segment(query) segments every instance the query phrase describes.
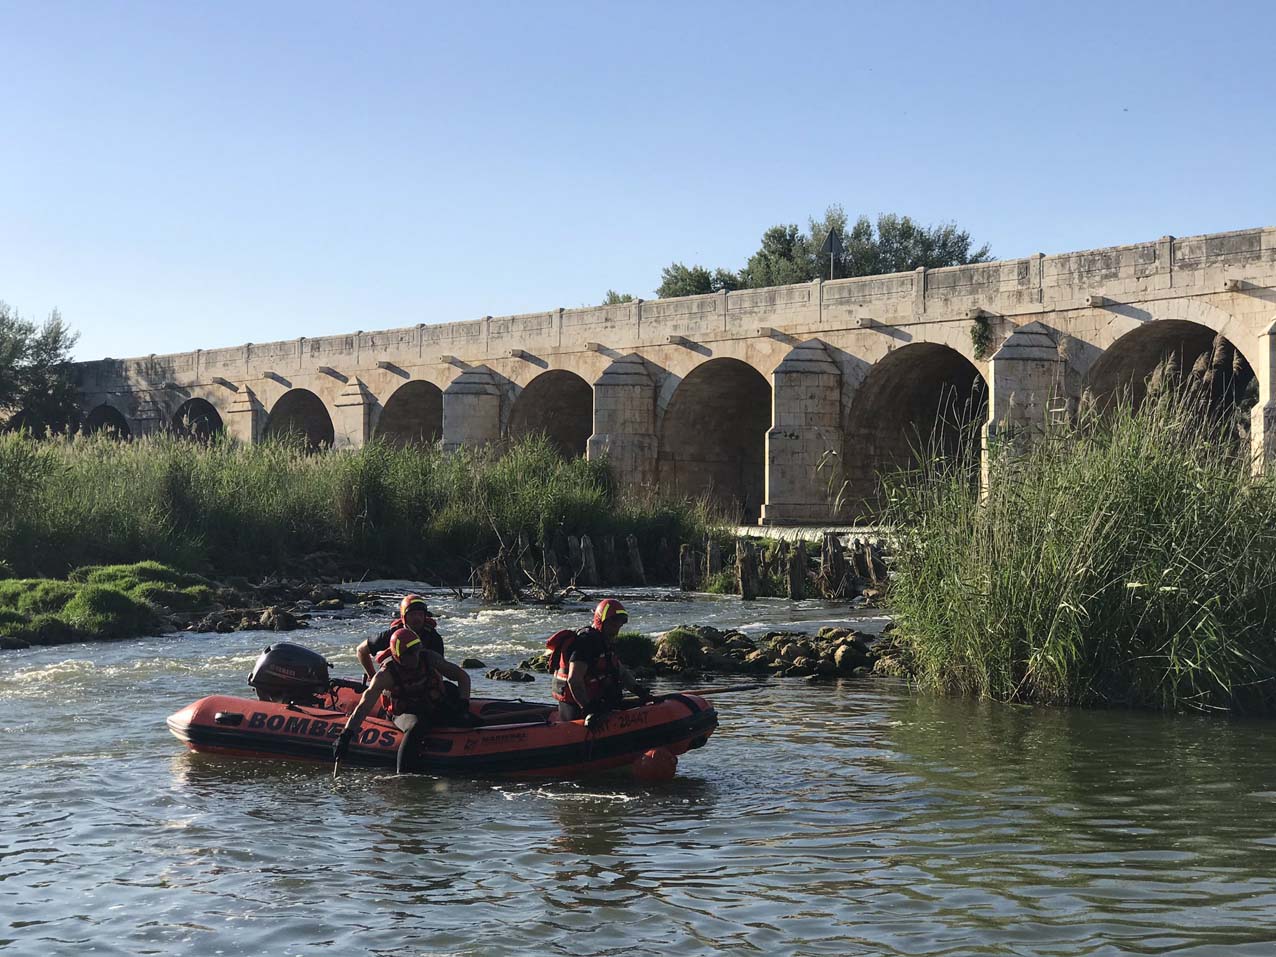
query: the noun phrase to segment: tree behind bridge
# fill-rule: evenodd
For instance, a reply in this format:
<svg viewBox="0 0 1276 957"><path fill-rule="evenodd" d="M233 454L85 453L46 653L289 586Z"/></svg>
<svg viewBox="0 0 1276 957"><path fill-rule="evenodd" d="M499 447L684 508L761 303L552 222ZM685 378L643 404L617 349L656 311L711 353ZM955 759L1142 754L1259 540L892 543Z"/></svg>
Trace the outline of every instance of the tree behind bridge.
<svg viewBox="0 0 1276 957"><path fill-rule="evenodd" d="M991 261L989 246L975 248L968 232L951 223L924 227L907 216L881 214L875 223L862 214L851 226L841 205L829 206L821 220L809 219L806 232L794 224L779 224L764 231L760 247L737 274L721 268L711 272L703 266L688 267L677 261L664 269L657 295L663 298L745 288L757 288L805 282L830 276L829 255L820 251L831 229L836 228L843 238L844 251L834 265L834 278L842 278L910 271L919 267L933 268Z"/></svg>
<svg viewBox="0 0 1276 957"><path fill-rule="evenodd" d="M76 423L78 415L77 395L71 368L71 351L78 337L64 322L55 309L41 325L23 319L4 302L0 302L0 422L7 428L26 428L37 434L61 431Z"/></svg>

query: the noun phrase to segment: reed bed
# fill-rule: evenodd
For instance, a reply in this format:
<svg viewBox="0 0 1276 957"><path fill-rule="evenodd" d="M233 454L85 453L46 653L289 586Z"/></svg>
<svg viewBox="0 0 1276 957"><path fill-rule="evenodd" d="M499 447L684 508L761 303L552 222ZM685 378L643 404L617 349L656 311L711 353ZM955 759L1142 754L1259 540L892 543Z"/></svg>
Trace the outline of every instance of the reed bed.
<svg viewBox="0 0 1276 957"><path fill-rule="evenodd" d="M79 566L156 560L175 567L217 575L248 575L303 569L308 555L335 556L343 572L424 577L453 583L465 580L472 566L496 554L503 543L512 546L521 533L532 544L553 534L637 536L649 566L660 567L659 543L700 540L717 521L706 504L619 491L605 463L562 459L547 440L534 437L502 450L464 451L446 455L436 448L394 448L376 443L355 451L310 454L296 442L280 441L243 446L225 440L203 444L165 434L122 443L102 436L43 441L21 434L0 435L0 574L60 577Z"/></svg>
<svg viewBox="0 0 1276 957"><path fill-rule="evenodd" d="M1156 709L1271 713L1276 702L1276 484L1270 476L1252 475L1248 452L1236 438L1238 420L1211 415L1194 397L1170 393L1151 397L1138 407L1127 401L1049 433L1024 453L994 448L987 491L980 493L976 462L924 456L924 466L889 480L889 519L898 533L897 567L890 598L916 681L924 688L1014 702L1122 706Z"/></svg>

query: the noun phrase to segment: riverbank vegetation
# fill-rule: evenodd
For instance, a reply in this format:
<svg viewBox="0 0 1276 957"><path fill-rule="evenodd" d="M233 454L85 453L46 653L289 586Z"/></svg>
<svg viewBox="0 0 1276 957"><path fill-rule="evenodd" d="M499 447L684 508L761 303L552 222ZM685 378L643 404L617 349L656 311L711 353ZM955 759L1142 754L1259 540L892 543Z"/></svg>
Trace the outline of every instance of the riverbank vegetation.
<svg viewBox="0 0 1276 957"><path fill-rule="evenodd" d="M633 535L652 580L676 580L678 543L703 540L717 521L707 505L620 490L605 463L561 458L548 441L534 437L502 450L465 450L445 455L437 448L393 448L381 445L315 455L285 441L242 446L226 440L203 444L163 434L122 443L103 436L39 440L16 432L0 437L0 575L63 577L75 567L155 560L184 570L216 577L275 574L404 577L451 584L465 583L473 567L522 539L529 545L588 534L596 541Z"/></svg>
<svg viewBox="0 0 1276 957"><path fill-rule="evenodd" d="M890 598L911 671L921 687L1008 701L1260 713L1276 711L1276 480L1251 474L1248 450L1237 439L1239 420L1217 414L1193 395L1169 392L1151 396L1137 408L1127 401L1050 432L1025 453L994 452L986 496L975 479L978 464L928 457L926 466L891 480L889 521L897 530L896 562Z"/></svg>

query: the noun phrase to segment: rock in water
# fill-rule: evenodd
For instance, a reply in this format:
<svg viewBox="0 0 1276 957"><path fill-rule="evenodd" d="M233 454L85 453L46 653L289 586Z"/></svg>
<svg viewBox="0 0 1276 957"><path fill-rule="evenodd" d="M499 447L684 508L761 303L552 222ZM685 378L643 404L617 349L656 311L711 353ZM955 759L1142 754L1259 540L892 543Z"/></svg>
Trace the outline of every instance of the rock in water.
<svg viewBox="0 0 1276 957"><path fill-rule="evenodd" d="M476 668L480 669L486 667L484 662L476 658L470 657L464 659L461 663L461 667L467 669Z"/></svg>
<svg viewBox="0 0 1276 957"><path fill-rule="evenodd" d="M494 669L487 672L485 677L492 680L519 682L531 682L535 680L534 676L525 672L507 669Z"/></svg>
<svg viewBox="0 0 1276 957"><path fill-rule="evenodd" d="M300 625L297 619L280 607L272 607L264 610L261 614L258 625L261 629L277 631L289 631L297 629Z"/></svg>

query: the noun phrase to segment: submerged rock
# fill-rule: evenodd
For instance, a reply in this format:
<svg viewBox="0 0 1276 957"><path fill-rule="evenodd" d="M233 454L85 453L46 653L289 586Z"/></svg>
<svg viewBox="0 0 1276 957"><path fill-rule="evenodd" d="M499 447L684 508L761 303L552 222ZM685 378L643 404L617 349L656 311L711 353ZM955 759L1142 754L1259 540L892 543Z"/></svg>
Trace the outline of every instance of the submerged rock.
<svg viewBox="0 0 1276 957"><path fill-rule="evenodd" d="M479 659L471 657L466 657L461 663L461 667L467 669L480 669L486 667L485 663Z"/></svg>
<svg viewBox="0 0 1276 957"><path fill-rule="evenodd" d="M506 669L494 669L487 672L485 677L491 680L518 682L530 682L535 681L535 676L522 671Z"/></svg>
<svg viewBox="0 0 1276 957"><path fill-rule="evenodd" d="M550 652L546 651L530 657L521 662L518 666L519 669L535 671L543 673L547 673L549 669L550 656Z"/></svg>
<svg viewBox="0 0 1276 957"><path fill-rule="evenodd" d="M299 620L281 607L272 607L266 609L262 612L258 621L258 627L265 630L282 631L292 631L304 626Z"/></svg>

